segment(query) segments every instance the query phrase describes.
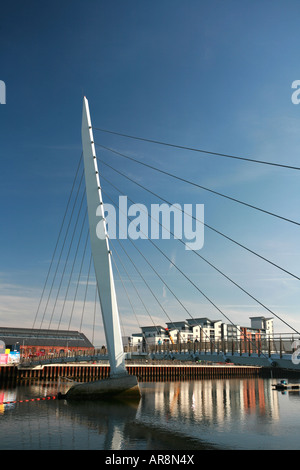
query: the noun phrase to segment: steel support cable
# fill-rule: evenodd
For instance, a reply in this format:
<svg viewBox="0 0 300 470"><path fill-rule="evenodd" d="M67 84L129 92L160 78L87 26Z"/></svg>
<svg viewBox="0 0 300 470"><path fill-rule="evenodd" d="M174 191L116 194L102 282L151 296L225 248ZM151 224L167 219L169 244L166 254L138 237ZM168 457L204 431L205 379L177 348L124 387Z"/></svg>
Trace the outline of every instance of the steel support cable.
<svg viewBox="0 0 300 470"><path fill-rule="evenodd" d="M290 325L281 318L257 299L240 286L234 281L230 278L224 273L203 257L196 251L191 248L189 249L195 253L195 254L212 267L216 270L223 276L235 285L254 300L266 309L275 316L281 321L298 334L299 334L297 330L296 330ZM167 228L163 226L161 222L156 220L159 225L166 230L175 238L175 237L174 233ZM120 192L122 192L106 178L102 175L102 178L107 180L112 186ZM177 238L179 242L180 242L184 245L186 245L186 243L182 240ZM155 220L154 218L147 213L148 216L154 220ZM134 204L136 203L129 198L128 199ZM148 238L146 234L144 234L147 238Z"/></svg>
<svg viewBox="0 0 300 470"><path fill-rule="evenodd" d="M118 268L116 260L115 261L114 256L112 256L113 261L117 271L122 284L123 288L125 292L129 302L132 310L136 319L138 326L140 330L142 329L138 319L138 317L134 308L124 282L123 281L122 277ZM117 256L123 267L128 277L128 274L115 247L114 246L114 251L117 255ZM157 332L158 332L157 326L155 325L151 315L149 315ZM145 336L144 338L147 345L147 340Z"/></svg>
<svg viewBox="0 0 300 470"><path fill-rule="evenodd" d="M87 232L84 250L81 262L81 264L80 268L76 285L75 295L74 296L72 308L69 322L68 329L68 330L70 329L70 325L73 317L74 307L75 309L75 304L77 296L79 285L81 275L84 261L86 252L87 245L89 238L89 230L88 228Z"/></svg>
<svg viewBox="0 0 300 470"><path fill-rule="evenodd" d="M175 298L180 304L192 319L194 320L194 319L190 313L182 303L171 289L161 277L152 265L145 257L141 252L130 239L129 240L137 251L138 251L147 263L163 283L173 295ZM121 247L137 271L138 272L139 272L136 267L135 264L122 245L118 239L117 240L118 242ZM102 189L102 192L119 208L118 206L108 194ZM209 338L209 341L213 344L215 343ZM173 325L176 330L175 324L171 321L170 321ZM196 324L196 326L200 326L202 325ZM104 179L103 174L101 177ZM204 330L205 335L207 336L205 332Z"/></svg>
<svg viewBox="0 0 300 470"><path fill-rule="evenodd" d="M129 256L125 249L122 245L119 240L117 240L122 249L133 265L135 264ZM117 252L115 247L114 246L114 251L116 251L116 253L129 279L129 276L127 271L123 263L122 262L120 257ZM147 312L153 324L153 325L156 329L157 333L159 333L158 329L153 320L152 317L149 312L147 308L146 310ZM175 327L173 321L171 321L171 322L175 329ZM136 248L134 244L133 246ZM180 335L181 335L180 331L179 334ZM132 280L131 283L133 284ZM139 298L141 298L140 295ZM110 241L111 243L111 240ZM144 306L144 303L143 304ZM169 320L169 317L168 318Z"/></svg>
<svg viewBox="0 0 300 470"><path fill-rule="evenodd" d="M149 238L146 236L146 239L151 242L152 245L157 248L157 249L175 268L194 286L208 301L212 305L226 318L228 322L232 324L242 335L244 335L243 333L229 318L208 296L184 273L163 251ZM106 193L106 196L119 208L118 204L116 204L110 196ZM258 346L256 344L251 341L247 339L247 341L252 342L250 343L256 347ZM135 267L137 269L131 258L127 255ZM105 193L105 190L104 192L102 188L102 192ZM147 235L142 232L143 231L140 232L144 234L144 235ZM132 221L130 221L134 223L136 222ZM125 249L122 246L123 250Z"/></svg>
<svg viewBox="0 0 300 470"><path fill-rule="evenodd" d="M137 322L139 328L140 328L140 324L134 307L132 303L129 295L124 282L123 281L121 274L119 270L116 262L114 258L114 256L112 256L112 258L113 262L118 274L120 280L123 288L127 297L129 303L131 307L133 313ZM125 333L125 329L123 325L124 334Z"/></svg>
<svg viewBox="0 0 300 470"><path fill-rule="evenodd" d="M192 320L196 321L188 310L185 306L180 300L174 292L160 275L150 262L148 260L137 247L132 241L129 237L128 241L129 240L133 246L139 253L142 256L145 261L154 272L156 275L160 280L167 288L174 297L175 299L181 306L190 317ZM212 342L204 330L204 333L207 337L211 343L215 345L213 341ZM197 326L201 327L201 325L197 323L193 326ZM174 323L172 322L173 326L175 327ZM179 330L179 335L181 335L181 333ZM118 239L119 244L121 245L121 244ZM125 251L124 247L123 250ZM109 197L108 194L107 197Z"/></svg>
<svg viewBox="0 0 300 470"><path fill-rule="evenodd" d="M194 253L214 269L233 284L246 294L252 299L273 315L298 334L300 333L296 330L284 320L275 313L243 288L237 283L210 262L207 260L196 251L191 249ZM212 305L220 311L228 321L233 324L225 314L205 295L195 284L194 282L187 277L159 247L145 234L141 231L144 235L151 243L151 244L157 248L160 252L164 256L193 284ZM181 240L182 239L176 239L184 245L187 244ZM167 230L174 236L174 234L164 227ZM114 203L117 207L119 206L115 203ZM157 222L161 225L161 224L158 220Z"/></svg>
<svg viewBox="0 0 300 470"><path fill-rule="evenodd" d="M139 253L143 258L144 260L154 272L156 275L160 280L167 288L176 300L190 317L192 320L196 321L188 310L185 306L180 300L174 292L160 275L150 262L148 260L132 241L130 238L128 239L132 245ZM115 204L108 194L105 195ZM197 323L196 322L195 326L202 326ZM102 174L101 176L102 179L106 179ZM121 245L120 241L118 240L117 240L120 245ZM172 321L173 326L175 326L173 322ZM121 258L118 255L119 259ZM149 215L148 213L148 217L150 217ZM123 250L125 251L124 247ZM211 342L210 338L209 339Z"/></svg>
<svg viewBox="0 0 300 470"><path fill-rule="evenodd" d="M95 285L95 290L94 307L93 325L92 332L92 342L93 346L94 344L95 336L94 338L95 332L96 315L97 299L98 290L97 287L97 282Z"/></svg>
<svg viewBox="0 0 300 470"><path fill-rule="evenodd" d="M138 291L130 276L117 251L116 248L112 242L110 238L110 243L113 247L115 253L116 253L119 260L123 268L127 275L127 276L136 292L136 293L139 298L149 317L152 322L154 327L157 329L157 328L151 315L148 309ZM130 261L131 261L129 256L128 256L126 251L121 245L119 241L120 240L117 240L123 250Z"/></svg>
<svg viewBox="0 0 300 470"><path fill-rule="evenodd" d="M175 179L191 185L219 196L237 203L253 209L269 215L296 225L300 226L300 222L298 222L266 210L245 202L213 190L205 187L196 183L173 174L169 172L165 171L153 166L135 159L134 158L99 144L94 144L117 155L125 158L135 162L139 164L166 175Z"/></svg>
<svg viewBox="0 0 300 470"><path fill-rule="evenodd" d="M159 300L143 276L140 271L136 266L134 262L132 261L131 257L127 254L128 257L131 261L134 267L144 282L155 299L160 307L163 311L171 323L173 323L165 309L161 304ZM103 190L102 188L102 192L106 194ZM112 201L112 202L114 201L110 198ZM108 194L107 196L109 197Z"/></svg>
<svg viewBox="0 0 300 470"><path fill-rule="evenodd" d="M133 136L102 129L93 127L93 129L98 131L132 139L135 140L151 143L153 143L169 147L196 152L204 154L209 154L209 155L222 157L246 161L254 163L261 164L289 169L296 170L300 170L300 167L289 165L281 164L273 162L263 161L246 157L241 157L223 153L214 152L202 149L178 145L150 139Z"/></svg>
<svg viewBox="0 0 300 470"><path fill-rule="evenodd" d="M54 285L55 280L57 275L58 269L59 266L61 261L62 255L65 245L69 231L74 212L77 201L79 194L80 188L83 180L84 172L82 172L81 178L78 186L76 196L73 205L69 221L64 238L64 239L60 252L58 261L54 275L46 304L44 310L40 326L41 329L45 316L46 312L50 299Z"/></svg>
<svg viewBox="0 0 300 470"><path fill-rule="evenodd" d="M119 278L122 284L123 288L125 292L129 303L136 320L139 327L140 329L140 324L134 307L132 303L126 287L117 264L116 260L114 258L114 254L112 257L114 265L118 273Z"/></svg>
<svg viewBox="0 0 300 470"><path fill-rule="evenodd" d="M120 311L118 306L119 315L119 319L121 332L122 332L124 337L126 336L125 327L124 328L123 318L121 314L120 316ZM128 293L124 287L123 282L118 269L116 265L115 261L112 255L112 252L110 251L112 262L112 268L113 266L114 265L119 275L119 279L120 279L126 294ZM135 315L135 312L134 313Z"/></svg>
<svg viewBox="0 0 300 470"><path fill-rule="evenodd" d="M166 315L171 324L175 327L174 323L173 322L170 318L165 310L161 305L159 301L145 280L136 266L136 265L118 239L117 240L120 246L140 276L141 278L144 282L151 293L157 301L159 305L162 309ZM154 328L156 328L157 333L159 333L159 331L153 320L152 316L150 315L149 311L145 306L144 301L143 304L153 324ZM120 256L117 254L119 259L121 260ZM124 264L122 262L122 264L124 268ZM128 276L128 272L125 270L127 273ZM112 202L114 202L111 198ZM140 295L139 298L141 299ZM108 194L107 197L109 197Z"/></svg>
<svg viewBox="0 0 300 470"><path fill-rule="evenodd" d="M34 329L37 318L42 301L46 288L54 260L55 255L57 250L60 238L68 211L73 192L75 185L80 166L82 159L82 152L81 154L75 176L73 181L72 188L70 193L65 211L62 222L60 228L56 243L48 271L44 285L39 303L37 309L35 316L34 321L32 328Z"/></svg>
<svg viewBox="0 0 300 470"><path fill-rule="evenodd" d="M213 231L223 237L252 254L256 256L266 262L298 280L300 280L300 277L294 274L282 267L261 255L254 251L237 241L204 222L198 219L194 216L190 214L186 214L190 217L197 222L199 222L207 228ZM170 205L173 205L169 201L165 199L161 196L150 190L144 186L113 167L105 162L101 159L97 158L100 162L127 179L143 189L144 190ZM107 179L108 182L119 191L121 191L117 188ZM174 206L177 210L182 212L182 209ZM105 178L102 174L102 178L105 179Z"/></svg>
<svg viewBox="0 0 300 470"><path fill-rule="evenodd" d="M80 331L81 331L83 320L85 308L87 295L89 283L90 276L92 264L93 257L92 259L92 255L91 253L90 258L89 267L87 280L86 284L84 300L83 305L81 318L80 327Z"/></svg>
<svg viewBox="0 0 300 470"><path fill-rule="evenodd" d="M169 319L170 323L172 323L172 321L169 316L165 309L161 304L159 300L147 282L144 277L141 273L139 269L137 268L135 264L132 260L130 256L127 254L133 265L140 276L141 278L144 282L148 288L152 295L155 299L160 307L163 311L168 319Z"/></svg>
<svg viewBox="0 0 300 470"><path fill-rule="evenodd" d="M62 282L64 277L66 268L69 258L71 250L75 236L76 231L82 206L85 196L85 190L84 190L81 201L80 208L78 212L73 232L66 259L64 265L63 272L60 281L59 286L56 297L51 316L48 328L50 328L52 321L54 313L57 303L60 292L62 286Z"/></svg>
<svg viewBox="0 0 300 470"><path fill-rule="evenodd" d="M84 227L86 218L87 216L87 209L83 220L81 229L76 249L70 274L64 300L63 305L57 330L59 330L63 314L65 307L66 302L69 291L70 286L77 257L82 237Z"/></svg>

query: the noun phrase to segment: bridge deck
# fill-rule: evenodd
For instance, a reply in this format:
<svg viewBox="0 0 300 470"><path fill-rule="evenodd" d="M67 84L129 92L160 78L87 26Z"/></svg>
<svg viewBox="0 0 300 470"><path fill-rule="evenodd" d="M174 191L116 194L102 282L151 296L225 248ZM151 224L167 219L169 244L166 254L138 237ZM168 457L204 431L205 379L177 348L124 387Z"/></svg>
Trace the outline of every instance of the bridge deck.
<svg viewBox="0 0 300 470"><path fill-rule="evenodd" d="M194 353L188 352L170 352L167 351L163 352L150 354L142 353L126 353L126 361L134 360L155 361L170 361L170 363L177 361L184 362L188 361L193 363L200 362L201 364L208 363L224 363L229 362L236 366L246 366L269 367L286 369L300 371L300 364L293 362L292 354L271 354L270 356L244 353L237 353L233 354L220 352L218 353L198 352ZM109 365L108 356L101 354L94 355L72 356L46 358L24 359L18 367L21 368L28 368L46 365L82 363L100 363Z"/></svg>

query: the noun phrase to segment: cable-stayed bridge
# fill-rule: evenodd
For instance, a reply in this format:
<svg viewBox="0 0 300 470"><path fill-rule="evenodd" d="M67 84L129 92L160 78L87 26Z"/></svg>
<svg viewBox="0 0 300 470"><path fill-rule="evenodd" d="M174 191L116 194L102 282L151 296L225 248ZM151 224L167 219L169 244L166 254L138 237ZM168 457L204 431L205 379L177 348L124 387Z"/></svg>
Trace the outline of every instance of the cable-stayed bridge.
<svg viewBox="0 0 300 470"><path fill-rule="evenodd" d="M99 340L99 332L105 331L100 341L106 341L109 334L100 318L104 308L99 295L99 282L105 283L108 271L102 271L102 255L92 254L98 240L107 241L109 262L107 270L111 269L115 280L121 328L125 337L141 331L141 327L150 324L154 329L164 323L173 324L187 317L196 321L198 317L216 317L234 328L236 337L230 339L226 336L214 337L208 335L202 327L198 342L185 343L178 330L176 340L163 345L155 344L145 337L145 349L139 356L152 359L227 362L252 365L275 366L300 370L297 352L300 336L289 315L281 313L262 300L265 291L261 288L257 294L252 288L251 274L258 277L263 265L293 282L297 293L299 276L279 262L247 245L252 236L242 231L244 220L240 213L245 210L254 225L257 213L259 228L262 220L271 225L271 233L276 224L283 224L285 234L291 226L294 235L300 224L296 219L258 204L218 190L203 183L197 173L198 164L190 163L189 157L179 158L181 165L180 174L165 168L157 154L150 161L141 145L148 144L169 152L183 152L214 160L213 165L237 165L257 166L265 172L292 172L295 179L300 168L296 166L222 153L114 132L90 125L86 145L90 154L91 174L95 172L95 187L101 199L93 199L94 224L91 228L88 200L90 188L87 188L85 153L81 154L74 168L74 179L63 217L38 307L33 320L32 328L75 329L84 330L94 344ZM242 325L248 320L244 315L239 318L231 305L244 303L253 316L265 315L276 320L286 333L245 335ZM238 232L236 237L207 222L203 210L204 204L196 204L204 193L209 196L214 208L220 206L220 217L223 221L224 202L238 208L239 218L233 222L231 232ZM95 354L89 357L83 356L50 359L63 362L105 360L109 357ZM117 150L102 143L103 135L122 139L121 149ZM220 251L218 238L233 248L231 252L218 262ZM124 150L124 140L138 142L140 154ZM235 277L232 268L238 258L241 269ZM212 233L214 237L206 244L206 233ZM253 268L245 283L247 266ZM130 350L125 357L130 358L134 354ZM45 358L39 363L51 361ZM222 301L222 293L227 297Z"/></svg>

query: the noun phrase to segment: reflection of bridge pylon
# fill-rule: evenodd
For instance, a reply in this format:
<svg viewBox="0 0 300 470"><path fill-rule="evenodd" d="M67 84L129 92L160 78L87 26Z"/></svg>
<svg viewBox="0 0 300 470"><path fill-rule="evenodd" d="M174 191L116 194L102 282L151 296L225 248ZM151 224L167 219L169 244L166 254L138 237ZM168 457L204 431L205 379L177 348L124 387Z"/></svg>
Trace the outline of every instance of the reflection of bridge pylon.
<svg viewBox="0 0 300 470"><path fill-rule="evenodd" d="M125 365L125 358L122 340L117 302L112 267L110 250L104 215L104 209L92 128L88 100L84 96L82 120L82 141L87 203L88 210L91 247L104 327L110 363L110 379L95 382L88 384L78 384L73 386L67 394L70 398L79 396L94 397L105 394L121 393L140 394L136 377L128 375Z"/></svg>

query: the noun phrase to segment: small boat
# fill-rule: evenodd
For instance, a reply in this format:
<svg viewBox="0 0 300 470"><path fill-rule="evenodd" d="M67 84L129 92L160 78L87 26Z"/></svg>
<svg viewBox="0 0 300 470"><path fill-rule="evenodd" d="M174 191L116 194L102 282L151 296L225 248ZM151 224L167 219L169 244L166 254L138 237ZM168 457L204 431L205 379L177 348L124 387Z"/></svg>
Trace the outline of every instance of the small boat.
<svg viewBox="0 0 300 470"><path fill-rule="evenodd" d="M275 390L300 390L300 383L293 384L289 384L287 380L283 379L278 383L277 384L273 384L273 386Z"/></svg>

